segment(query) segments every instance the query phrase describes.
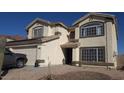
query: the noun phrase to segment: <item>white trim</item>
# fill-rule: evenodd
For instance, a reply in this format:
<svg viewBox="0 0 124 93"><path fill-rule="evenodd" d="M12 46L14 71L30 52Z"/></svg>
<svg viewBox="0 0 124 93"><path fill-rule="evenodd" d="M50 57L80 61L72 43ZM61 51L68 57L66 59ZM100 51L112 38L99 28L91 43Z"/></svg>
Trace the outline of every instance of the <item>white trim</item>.
<svg viewBox="0 0 124 93"><path fill-rule="evenodd" d="M85 26L87 27L84 26L83 28L88 28L100 26L104 26L100 24L96 25L93 25L92 23L92 26Z"/></svg>

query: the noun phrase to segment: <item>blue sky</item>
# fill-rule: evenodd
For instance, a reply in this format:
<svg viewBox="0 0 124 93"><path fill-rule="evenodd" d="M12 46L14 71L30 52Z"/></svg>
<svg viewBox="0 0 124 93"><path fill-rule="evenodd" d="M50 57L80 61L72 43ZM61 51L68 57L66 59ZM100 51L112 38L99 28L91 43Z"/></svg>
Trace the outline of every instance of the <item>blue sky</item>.
<svg viewBox="0 0 124 93"><path fill-rule="evenodd" d="M26 37L26 33L25 28L32 20L38 17L41 18L48 20L53 22L60 21L67 25L67 26L71 26L72 23L82 16L86 14L87 13L81 12L57 12L59 13L51 12L41 12L37 13L37 12L32 13L28 12L27 13L25 12L26 13L20 12L13 13L11 12L12 13L4 12L0 12L0 34L13 35L22 35L20 36ZM121 12L112 13L114 12L109 12L109 14L112 14L116 16L118 20L118 31L119 29L118 34L119 32L118 46L119 54L124 54L124 40L123 42L124 38L124 14L123 12L119 13Z"/></svg>

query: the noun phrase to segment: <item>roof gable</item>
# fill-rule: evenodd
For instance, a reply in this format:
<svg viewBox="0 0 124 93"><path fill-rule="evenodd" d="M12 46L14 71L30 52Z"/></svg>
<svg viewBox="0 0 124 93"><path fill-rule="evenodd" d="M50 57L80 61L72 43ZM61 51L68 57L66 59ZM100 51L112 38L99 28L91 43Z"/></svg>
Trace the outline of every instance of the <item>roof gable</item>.
<svg viewBox="0 0 124 93"><path fill-rule="evenodd" d="M69 29L68 28L64 23L60 22L52 22L39 18L34 19L29 25L27 25L26 29L27 31L30 27L36 23L41 23L45 25L56 26L61 26L65 28L65 29Z"/></svg>
<svg viewBox="0 0 124 93"><path fill-rule="evenodd" d="M37 19L34 19L31 23L26 26L26 30L27 30L33 25L36 23L42 23L46 25L49 25L51 23L49 21L39 18L35 18Z"/></svg>
<svg viewBox="0 0 124 93"><path fill-rule="evenodd" d="M74 26L78 24L88 18L92 16L93 16L104 18L109 18L113 20L114 21L115 20L115 16L113 15L100 13L88 13L88 14L80 18L72 24Z"/></svg>

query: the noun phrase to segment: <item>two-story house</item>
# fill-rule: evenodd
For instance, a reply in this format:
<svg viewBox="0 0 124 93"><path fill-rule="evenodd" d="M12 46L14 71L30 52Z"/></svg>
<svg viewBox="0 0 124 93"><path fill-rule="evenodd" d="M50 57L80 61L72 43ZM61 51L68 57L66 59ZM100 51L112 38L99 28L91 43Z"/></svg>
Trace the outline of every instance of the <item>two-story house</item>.
<svg viewBox="0 0 124 93"><path fill-rule="evenodd" d="M51 22L38 18L33 21L26 27L27 35L27 39L23 40L9 42L7 43L7 47L12 48L14 52L19 53L23 53L27 55L28 59L27 65L35 65L33 64L37 61L35 60L41 60L44 62L39 65L41 66L45 66L49 64L50 63L54 65L63 64L71 64L100 65L104 66L105 65L113 66L117 67L117 62L116 57L118 53L117 48L117 24L115 16L108 14L94 13L90 13L82 17L73 24L72 27L68 27L63 24L64 23L59 22L55 23Z"/></svg>

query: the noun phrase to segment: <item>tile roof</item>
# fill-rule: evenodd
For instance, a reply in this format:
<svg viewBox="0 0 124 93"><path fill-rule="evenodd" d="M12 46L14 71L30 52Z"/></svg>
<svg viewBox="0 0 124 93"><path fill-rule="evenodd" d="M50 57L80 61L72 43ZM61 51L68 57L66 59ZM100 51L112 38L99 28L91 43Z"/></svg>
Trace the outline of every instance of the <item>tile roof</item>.
<svg viewBox="0 0 124 93"><path fill-rule="evenodd" d="M57 39L61 36L59 35L54 35L52 36L42 37L31 39L27 39L15 41L8 42L7 41L6 46L12 46L25 45L34 44L38 44L52 41L53 40Z"/></svg>
<svg viewBox="0 0 124 93"><path fill-rule="evenodd" d="M80 44L78 41L78 39L70 39L72 40L68 40L70 41L66 43L61 45L62 48L75 48L79 46Z"/></svg>
<svg viewBox="0 0 124 93"><path fill-rule="evenodd" d="M20 40L25 39L21 36L17 35L0 35L0 38L6 38L16 40Z"/></svg>

